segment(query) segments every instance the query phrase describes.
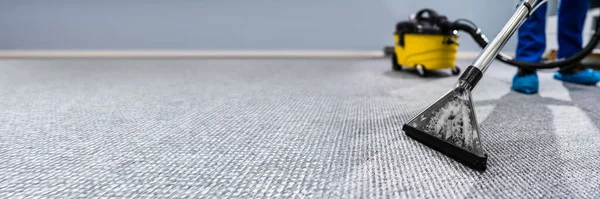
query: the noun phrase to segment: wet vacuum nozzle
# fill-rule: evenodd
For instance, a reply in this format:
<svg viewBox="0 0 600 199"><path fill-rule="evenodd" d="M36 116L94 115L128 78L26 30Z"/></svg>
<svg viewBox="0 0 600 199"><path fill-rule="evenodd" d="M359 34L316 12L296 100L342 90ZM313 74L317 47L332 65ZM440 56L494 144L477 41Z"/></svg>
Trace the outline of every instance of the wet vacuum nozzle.
<svg viewBox="0 0 600 199"><path fill-rule="evenodd" d="M471 92L474 87L482 76L482 72L476 67L470 66L463 74L452 90L448 92L418 115L403 126L403 129L408 136L452 158L476 170L485 170L487 162L487 155L484 153L480 138L475 111L473 106Z"/></svg>
<svg viewBox="0 0 600 199"><path fill-rule="evenodd" d="M454 88L402 127L407 135L444 154L472 168L482 171L486 169L487 161L487 156L484 152L480 139L479 131L471 97L472 92L478 82L482 77L484 71L488 68L505 44L532 12L532 7L538 0L522 0L513 14L491 42L487 45L479 55L460 77Z"/></svg>

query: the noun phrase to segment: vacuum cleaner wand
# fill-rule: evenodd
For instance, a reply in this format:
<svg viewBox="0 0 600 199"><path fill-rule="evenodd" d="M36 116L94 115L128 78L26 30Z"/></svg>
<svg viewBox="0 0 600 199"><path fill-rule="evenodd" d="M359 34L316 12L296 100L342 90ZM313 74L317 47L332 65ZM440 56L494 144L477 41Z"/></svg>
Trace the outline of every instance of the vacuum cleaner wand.
<svg viewBox="0 0 600 199"><path fill-rule="evenodd" d="M485 154L480 140L480 135L477 120L473 106L472 95L473 90L491 63L510 38L518 29L529 15L536 0L522 0L516 10L508 21L495 37L483 50L479 55L460 77L453 88L439 99L407 123L403 125L403 129L408 136L476 170L484 171L487 167L487 154Z"/></svg>

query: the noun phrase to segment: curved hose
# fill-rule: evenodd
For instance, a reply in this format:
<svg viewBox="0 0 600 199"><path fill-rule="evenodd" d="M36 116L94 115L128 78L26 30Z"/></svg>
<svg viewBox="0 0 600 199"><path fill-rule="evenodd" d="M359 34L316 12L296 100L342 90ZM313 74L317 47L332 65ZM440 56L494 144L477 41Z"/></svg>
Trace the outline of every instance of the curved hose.
<svg viewBox="0 0 600 199"><path fill-rule="evenodd" d="M519 61L509 56L501 53L495 58L507 64L519 67L527 68L532 69L548 69L561 67L573 65L583 59L593 51L600 41L600 20L596 20L595 32L591 39L585 47L578 53L568 58L561 60L542 63L536 63ZM485 48L488 44L488 40L486 36L481 32L481 30L470 25L462 23L459 21L455 21L452 26L457 30L461 30L469 33L476 42L480 47Z"/></svg>

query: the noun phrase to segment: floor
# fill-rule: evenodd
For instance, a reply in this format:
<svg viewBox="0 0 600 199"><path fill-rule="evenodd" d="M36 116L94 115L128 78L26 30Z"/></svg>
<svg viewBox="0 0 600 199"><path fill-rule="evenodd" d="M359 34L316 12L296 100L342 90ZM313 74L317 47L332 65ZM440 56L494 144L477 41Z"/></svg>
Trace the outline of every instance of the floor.
<svg viewBox="0 0 600 199"><path fill-rule="evenodd" d="M575 85L552 80L552 71L540 71L541 91L535 95L523 95L509 91L510 83L515 69L497 62L492 65L475 91L474 98L485 150L489 157L487 171L480 174L408 138L401 130L402 125L451 88L457 78L448 71L439 71L429 78L420 78L412 71L393 72L387 59L304 60L300 59L201 60L187 59L80 59L62 60L40 59L36 60L0 60L0 198L86 198L95 197L154 198L161 197L196 198L466 198L600 198L600 87ZM460 62L464 69L470 62Z"/></svg>

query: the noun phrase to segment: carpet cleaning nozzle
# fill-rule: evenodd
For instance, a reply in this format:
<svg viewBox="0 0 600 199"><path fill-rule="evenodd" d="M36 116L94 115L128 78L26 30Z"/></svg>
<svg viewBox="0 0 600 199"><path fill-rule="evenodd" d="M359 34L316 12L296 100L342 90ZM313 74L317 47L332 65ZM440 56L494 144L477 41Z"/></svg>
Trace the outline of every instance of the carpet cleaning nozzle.
<svg viewBox="0 0 600 199"><path fill-rule="evenodd" d="M480 136L472 100L472 89L482 75L481 71L477 67L470 66L463 74L456 84L454 88L441 97L438 101L427 108L402 127L407 135L414 139L424 143L428 146L437 150L448 156L453 158L472 168L479 170L486 170L487 156L484 152L480 139Z"/></svg>
<svg viewBox="0 0 600 199"><path fill-rule="evenodd" d="M453 88L434 103L404 125L403 129L408 136L474 169L484 171L487 167L487 156L484 151L480 137L480 133L473 105L472 92L488 67L509 39L521 25L529 15L536 0L522 0L516 11L492 41L488 44L474 61L460 77Z"/></svg>

